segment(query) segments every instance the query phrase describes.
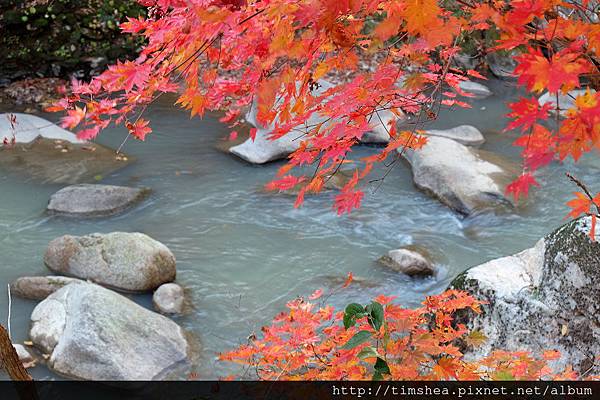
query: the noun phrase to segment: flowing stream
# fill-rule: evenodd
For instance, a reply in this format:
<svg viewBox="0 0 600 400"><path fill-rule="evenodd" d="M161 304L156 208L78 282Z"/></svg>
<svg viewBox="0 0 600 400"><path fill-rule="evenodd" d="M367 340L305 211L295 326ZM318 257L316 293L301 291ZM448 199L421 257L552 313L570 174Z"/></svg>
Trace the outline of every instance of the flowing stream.
<svg viewBox="0 0 600 400"><path fill-rule="evenodd" d="M198 339L202 347L201 357L194 367L199 379L217 378L237 371L236 367L216 361L217 354L244 342L250 333L257 332L285 307L286 302L298 296L307 296L319 288L330 289L342 283L349 271L353 272L358 282L330 298L334 305L341 307L351 301L366 302L378 294L395 295L404 306L416 306L427 295L441 292L456 275L471 266L530 247L543 235L563 223L568 210L565 205L575 188L563 174L569 170L593 189L600 190L600 163L594 154L577 163L554 164L539 174L542 188L535 190L515 215L486 215L465 219L413 187L410 169L398 162L382 184L369 185L361 208L348 216L338 217L332 209L332 193L309 198L300 209L293 209L294 197L262 193L261 187L271 179L281 163L254 167L216 149L214 144L228 136L228 129L213 116L190 119L188 114L173 107L172 102L165 101L151 107L147 115L152 121L154 130L145 143L129 140L123 150L139 159L133 165L101 179L101 183L148 187L154 190L150 198L127 213L105 219L77 220L46 216L44 211L48 198L61 186L40 184L15 173L1 172L0 180L0 318L5 325L8 307L6 284L21 276L47 274L41 258L49 241L64 234L82 235L94 232L137 231L145 233L167 245L177 257L178 282L187 289L193 301L194 310L174 319ZM499 80L487 83L496 94L488 99L473 101L473 109L445 111L430 127L447 128L462 124L473 124L485 133L487 142L481 147L518 161L518 150L510 145L516 136L512 133L499 133L506 124L504 102L517 96L513 85ZM387 251L407 244L417 244L427 247L441 266L437 278L417 280L386 270L375 261ZM13 340L20 343L26 340L30 314L37 302L13 298L11 327ZM124 138L125 130L112 128L101 134L100 142L116 149ZM58 378L43 365L30 370L36 379ZM353 158L373 153L376 149L363 145L354 150ZM151 295L129 296L146 307L151 307ZM386 171L382 165L374 172L374 178ZM45 116L56 121L57 115Z"/></svg>

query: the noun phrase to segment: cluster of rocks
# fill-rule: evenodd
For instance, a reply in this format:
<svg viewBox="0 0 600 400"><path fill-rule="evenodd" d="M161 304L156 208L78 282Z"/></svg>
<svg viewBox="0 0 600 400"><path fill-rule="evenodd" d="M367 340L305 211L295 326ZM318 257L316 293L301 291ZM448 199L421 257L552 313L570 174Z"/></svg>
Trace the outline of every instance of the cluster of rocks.
<svg viewBox="0 0 600 400"><path fill-rule="evenodd" d="M189 361L192 354L187 335L180 326L162 314L183 314L187 305L183 288L174 282L176 275L176 259L172 252L163 244L142 233L114 232L105 234L95 233L83 236L66 235L50 241L44 256L44 264L54 275L20 277L10 285L12 295L40 301L31 314L30 340L24 343L34 350L15 343L17 354L26 367L35 366L40 351L48 367L60 375L77 379L102 380L148 380L166 378L174 368ZM150 189L97 184L81 183L121 168L131 161L127 156L116 156L113 150L80 140L73 134L39 117L15 113L16 125L5 114L0 116L0 132L9 132L10 136L0 150L0 165L16 166L43 182L71 184L52 195L47 206L48 215L89 218L110 216L127 210L139 203L148 195ZM128 293L152 293L155 312L144 308L117 291Z"/></svg>
<svg viewBox="0 0 600 400"><path fill-rule="evenodd" d="M12 293L25 298L41 300L32 313L29 336L33 345L46 355L48 367L61 375L79 379L102 380L147 380L165 378L172 368L188 359L190 350L185 333L175 322L158 313L146 309L111 289L129 293L154 291L153 302L156 310L165 314L178 314L184 312L185 294L182 287L173 282L176 276L176 260L171 251L163 244L141 233L114 232L107 234L93 234L79 237L67 235L50 241L44 257L44 263L53 272L64 275L21 277L11 284ZM21 351L24 363L26 353Z"/></svg>

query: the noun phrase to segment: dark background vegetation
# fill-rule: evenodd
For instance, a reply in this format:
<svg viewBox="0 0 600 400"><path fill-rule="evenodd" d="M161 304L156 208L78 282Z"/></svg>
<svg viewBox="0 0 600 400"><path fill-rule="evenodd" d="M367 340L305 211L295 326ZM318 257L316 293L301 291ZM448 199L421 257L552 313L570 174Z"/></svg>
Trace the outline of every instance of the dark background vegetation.
<svg viewBox="0 0 600 400"><path fill-rule="evenodd" d="M118 59L132 58L141 45L140 39L121 34L118 25L126 20L126 16L136 17L143 14L145 10L133 0L0 0L0 51L2 62L0 62L0 78L4 83L28 77L67 77L74 74L80 78L85 78Z"/></svg>

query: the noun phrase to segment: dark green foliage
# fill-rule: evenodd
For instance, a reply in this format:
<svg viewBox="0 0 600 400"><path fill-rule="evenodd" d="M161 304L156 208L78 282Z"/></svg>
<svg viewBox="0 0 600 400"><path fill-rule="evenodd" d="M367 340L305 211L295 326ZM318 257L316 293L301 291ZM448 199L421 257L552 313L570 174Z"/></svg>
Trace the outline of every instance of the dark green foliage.
<svg viewBox="0 0 600 400"><path fill-rule="evenodd" d="M126 20L126 16L137 17L146 11L134 0L1 0L0 5L0 49L3 61L0 65L0 78L17 78L29 76L66 76L79 70L88 75L93 68L99 68L118 59L133 58L140 45L140 39L121 34L118 25Z"/></svg>

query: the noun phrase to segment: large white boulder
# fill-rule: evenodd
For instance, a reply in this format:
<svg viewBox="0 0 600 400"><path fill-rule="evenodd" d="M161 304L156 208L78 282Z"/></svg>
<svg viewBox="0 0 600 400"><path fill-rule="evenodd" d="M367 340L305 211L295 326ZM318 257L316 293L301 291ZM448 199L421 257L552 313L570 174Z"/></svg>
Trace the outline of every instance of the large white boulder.
<svg viewBox="0 0 600 400"><path fill-rule="evenodd" d="M482 305L480 314L469 313L462 318L469 328L480 331L488 338L484 345L468 351L468 357L477 358L487 355L494 349L503 349L511 351L529 350L539 355L546 350L559 350L562 356L555 365L561 368L571 363L579 373L587 371L592 375L600 373L600 369L595 359L600 353L600 255L599 235L594 242L590 238L591 217L583 217L559 228L538 241L534 247L514 255L493 260L470 269L456 278L451 285L455 288L468 291L478 299L487 303Z"/></svg>
<svg viewBox="0 0 600 400"><path fill-rule="evenodd" d="M164 378L172 368L188 359L189 347L183 331L176 323L161 315L153 312L112 291L91 283L83 283L75 285L68 285L53 294L36 306L31 315L30 337L35 346L50 355L47 364L54 371L66 377L87 380L152 380Z"/></svg>
<svg viewBox="0 0 600 400"><path fill-rule="evenodd" d="M486 159L487 154L444 137L431 136L424 147L416 151L405 151L401 153L408 161L412 168L414 183L420 189L432 195L451 208L463 215L469 215L479 210L493 208L500 206L513 206L512 201L504 195L504 186L512 179L510 162L498 159L492 161Z"/></svg>
<svg viewBox="0 0 600 400"><path fill-rule="evenodd" d="M103 285L122 290L140 292L153 290L164 283L173 281L176 276L176 260L172 252L163 244L142 233L134 233L115 232L107 234L96 233L85 236L77 236L65 235L50 242L44 256L44 262L47 267L54 272L92 281Z"/></svg>

